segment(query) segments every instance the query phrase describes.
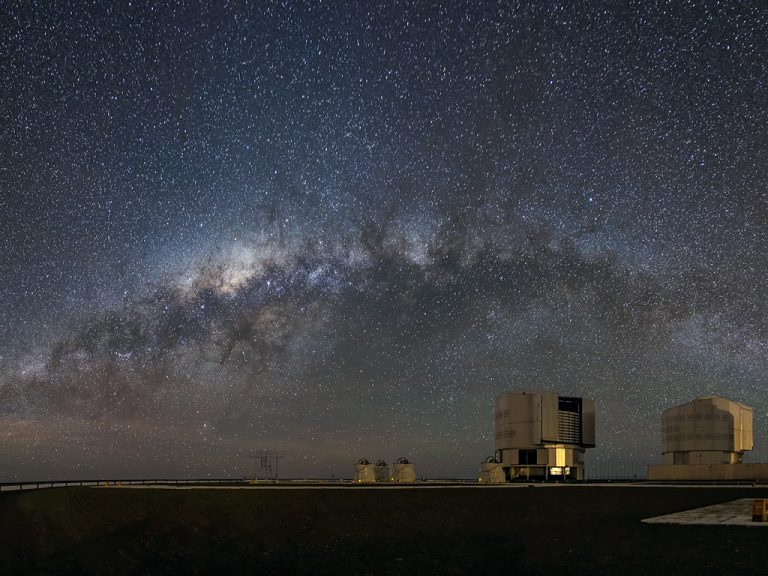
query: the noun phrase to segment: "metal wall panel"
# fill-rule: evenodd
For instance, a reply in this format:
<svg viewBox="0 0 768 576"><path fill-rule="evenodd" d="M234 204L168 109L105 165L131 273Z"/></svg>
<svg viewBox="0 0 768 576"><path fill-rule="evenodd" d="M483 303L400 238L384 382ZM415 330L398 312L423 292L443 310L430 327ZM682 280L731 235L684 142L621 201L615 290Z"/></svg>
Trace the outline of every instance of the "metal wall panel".
<svg viewBox="0 0 768 576"><path fill-rule="evenodd" d="M596 404L594 400L588 399L582 399L582 445L589 447L594 447L596 438Z"/></svg>
<svg viewBox="0 0 768 576"><path fill-rule="evenodd" d="M540 394L541 402L541 419L540 430L541 440L545 442L558 442L558 395L553 392L543 392Z"/></svg>
<svg viewBox="0 0 768 576"><path fill-rule="evenodd" d="M739 445L741 450L745 451L749 451L753 450L753 414L752 410L744 406L740 406L739 415L739 424L740 440Z"/></svg>
<svg viewBox="0 0 768 576"><path fill-rule="evenodd" d="M497 449L533 447L541 443L540 424L540 402L537 394L506 393L498 396L496 401L495 448Z"/></svg>
<svg viewBox="0 0 768 576"><path fill-rule="evenodd" d="M542 436L541 432L542 428L542 399L540 394L533 394L529 396L530 400L530 404L529 404L532 417L532 422L530 430L532 445L539 445L542 441Z"/></svg>

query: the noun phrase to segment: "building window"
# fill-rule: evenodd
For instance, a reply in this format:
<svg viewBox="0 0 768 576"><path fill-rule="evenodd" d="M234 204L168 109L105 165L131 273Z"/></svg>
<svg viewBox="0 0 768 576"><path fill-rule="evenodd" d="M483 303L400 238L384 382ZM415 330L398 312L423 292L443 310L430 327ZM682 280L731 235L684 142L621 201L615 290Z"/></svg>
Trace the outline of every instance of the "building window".
<svg viewBox="0 0 768 576"><path fill-rule="evenodd" d="M558 397L558 407L559 411L564 412L582 413L582 398L562 397Z"/></svg>
<svg viewBox="0 0 768 576"><path fill-rule="evenodd" d="M521 449L519 452L519 463L522 465L526 465L537 464L537 449L529 449L525 450Z"/></svg>
<svg viewBox="0 0 768 576"><path fill-rule="evenodd" d="M689 452L673 452L673 464L689 464Z"/></svg>

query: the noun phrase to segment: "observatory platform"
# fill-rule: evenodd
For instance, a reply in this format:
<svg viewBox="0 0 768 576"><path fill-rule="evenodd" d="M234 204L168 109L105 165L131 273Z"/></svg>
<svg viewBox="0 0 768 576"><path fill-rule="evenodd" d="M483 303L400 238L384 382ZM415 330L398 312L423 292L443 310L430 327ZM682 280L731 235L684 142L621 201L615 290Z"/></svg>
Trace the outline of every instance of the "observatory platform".
<svg viewBox="0 0 768 576"><path fill-rule="evenodd" d="M750 498L744 498L737 500L676 513L659 516L642 520L643 523L650 524L708 525L731 525L761 527L768 527L768 522L752 522L752 510L754 499Z"/></svg>

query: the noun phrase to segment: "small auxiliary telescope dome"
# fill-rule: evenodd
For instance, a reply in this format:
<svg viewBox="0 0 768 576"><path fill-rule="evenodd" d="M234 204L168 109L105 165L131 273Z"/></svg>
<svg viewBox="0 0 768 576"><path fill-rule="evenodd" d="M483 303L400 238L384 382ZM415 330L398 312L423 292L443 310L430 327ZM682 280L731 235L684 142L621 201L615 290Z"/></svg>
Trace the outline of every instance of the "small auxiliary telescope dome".
<svg viewBox="0 0 768 576"><path fill-rule="evenodd" d="M387 464L383 459L379 459L376 463L375 471L376 477L376 482L389 482L391 477L390 468Z"/></svg>
<svg viewBox="0 0 768 576"><path fill-rule="evenodd" d="M416 481L416 477L414 467L408 460L407 458L402 457L397 459L396 463L392 467L391 481L399 483L410 483Z"/></svg>
<svg viewBox="0 0 768 576"><path fill-rule="evenodd" d="M482 484L500 484L505 482L505 474L501 463L493 456L488 456L481 465L480 475L478 481Z"/></svg>
<svg viewBox="0 0 768 576"><path fill-rule="evenodd" d="M355 472L354 483L374 483L376 480L375 466L371 464L367 458L360 458L358 462L355 466Z"/></svg>

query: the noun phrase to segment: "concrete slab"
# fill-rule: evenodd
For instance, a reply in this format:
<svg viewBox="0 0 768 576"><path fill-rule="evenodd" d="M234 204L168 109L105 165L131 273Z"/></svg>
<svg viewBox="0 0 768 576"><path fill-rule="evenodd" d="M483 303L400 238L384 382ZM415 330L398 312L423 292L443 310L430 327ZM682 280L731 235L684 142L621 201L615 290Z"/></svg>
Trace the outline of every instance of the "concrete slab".
<svg viewBox="0 0 768 576"><path fill-rule="evenodd" d="M706 525L732 525L756 527L768 527L768 522L752 522L752 512L753 498L746 498L724 503L676 513L641 520L643 523L652 524Z"/></svg>
<svg viewBox="0 0 768 576"><path fill-rule="evenodd" d="M446 490L480 489L484 490L501 489L522 489L528 487L523 484L459 484L453 485L443 484L431 485L422 483L386 484L303 485L277 484L261 483L263 484L225 486L217 485L206 485L142 484L102 485L91 486L89 488L115 490L125 489L138 490L292 490L296 491L307 490L343 490L347 491L358 490L366 491L379 490Z"/></svg>

